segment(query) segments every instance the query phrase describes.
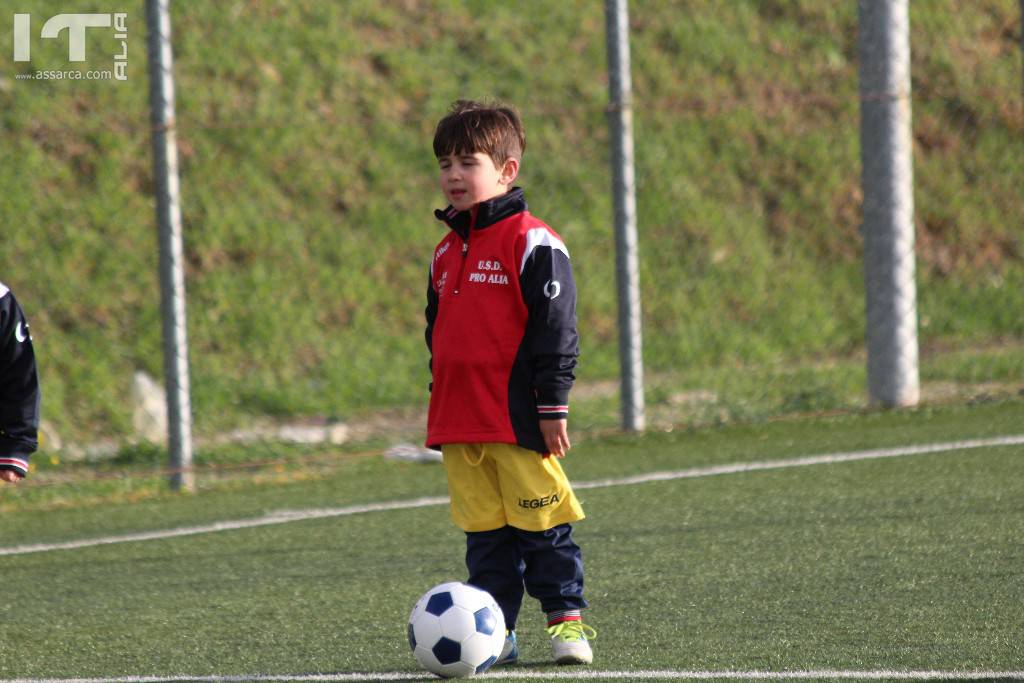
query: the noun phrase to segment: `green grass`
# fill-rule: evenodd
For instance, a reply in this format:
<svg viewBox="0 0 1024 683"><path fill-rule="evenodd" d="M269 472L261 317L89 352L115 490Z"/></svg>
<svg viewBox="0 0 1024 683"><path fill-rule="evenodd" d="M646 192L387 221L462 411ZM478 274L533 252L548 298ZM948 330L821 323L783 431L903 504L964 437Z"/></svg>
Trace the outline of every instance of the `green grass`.
<svg viewBox="0 0 1024 683"><path fill-rule="evenodd" d="M1019 670L1024 653L1020 530L1024 527L1024 459L1018 446L813 466L580 491L589 518L576 526L587 564L588 619L598 630L595 670L771 670L840 669ZM452 526L443 505L137 543L0 558L8 600L0 602L0 640L19 644L0 650L3 677L115 677L133 675L233 675L416 671L405 642L404 621L419 594L438 581L462 578L463 535ZM564 463L575 481L672 469L1020 433L1019 401L966 407L823 418L582 441ZM276 510L330 507L445 493L441 468L354 457L308 481L204 489L192 496L165 495L138 504L81 501L74 509L25 508L5 515L0 546L66 540L252 517ZM519 630L525 669L546 671L548 651L535 603L525 604Z"/></svg>
<svg viewBox="0 0 1024 683"><path fill-rule="evenodd" d="M441 233L430 212L438 203L429 144L433 124L456 97L504 97L522 108L529 139L522 177L532 208L563 234L571 248L579 283L583 381L605 381L618 373L602 5L588 2L320 2L182 3L172 6L193 396L198 432L209 433L263 416L361 418L385 406L420 404L428 381L421 337L425 257ZM741 367L762 378L760 385L726 400L728 415L742 417L863 403L863 368L830 375L819 368L863 354L856 35L856 6L847 2L640 2L631 8L638 202L646 363L653 376L699 377L701 389L724 393L713 379ZM11 163L0 164L0 221L5 227L0 273L19 295L31 318L44 382L44 416L67 441L131 434L128 383L138 368L160 377L161 357L149 134L143 2L127 0L118 6L129 13L129 81L15 81L14 74L67 67L65 42L32 40L32 63L0 62L0 128ZM920 321L924 346L978 350L948 374L983 365L994 342L1021 340L1024 272L1019 236L1024 120L1021 115L1019 5L1013 0L922 2L911 7ZM112 38L93 30L85 68L108 68ZM36 35L46 17L70 9L58 0L29 0L18 11L32 13ZM0 31L0 55L12 55L11 31Z"/></svg>

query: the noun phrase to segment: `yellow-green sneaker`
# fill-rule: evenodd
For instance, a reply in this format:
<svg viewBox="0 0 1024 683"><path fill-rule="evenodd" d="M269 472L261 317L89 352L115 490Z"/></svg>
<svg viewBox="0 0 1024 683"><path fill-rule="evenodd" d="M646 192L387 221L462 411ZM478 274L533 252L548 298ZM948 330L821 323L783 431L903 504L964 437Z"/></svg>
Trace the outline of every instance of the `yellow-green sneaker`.
<svg viewBox="0 0 1024 683"><path fill-rule="evenodd" d="M591 647L588 641L596 638L596 631L591 627L584 624L580 621L566 621L547 627L547 632L551 635L554 659L557 664L592 664L593 656Z"/></svg>

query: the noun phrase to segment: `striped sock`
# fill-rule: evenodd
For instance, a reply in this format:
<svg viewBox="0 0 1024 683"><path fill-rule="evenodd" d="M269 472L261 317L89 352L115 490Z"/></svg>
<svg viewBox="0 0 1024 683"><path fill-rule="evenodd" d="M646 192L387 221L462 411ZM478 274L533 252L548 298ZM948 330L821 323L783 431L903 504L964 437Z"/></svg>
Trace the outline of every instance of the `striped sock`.
<svg viewBox="0 0 1024 683"><path fill-rule="evenodd" d="M568 621L582 621L581 611L577 609L573 610L564 610L549 612L547 616L549 627Z"/></svg>

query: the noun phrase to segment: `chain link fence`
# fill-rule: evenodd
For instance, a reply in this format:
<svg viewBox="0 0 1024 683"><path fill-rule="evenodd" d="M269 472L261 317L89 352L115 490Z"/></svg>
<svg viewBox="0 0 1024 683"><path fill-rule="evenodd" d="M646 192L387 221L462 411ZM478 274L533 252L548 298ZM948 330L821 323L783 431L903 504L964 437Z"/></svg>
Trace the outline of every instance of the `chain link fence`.
<svg viewBox="0 0 1024 683"><path fill-rule="evenodd" d="M521 176L532 210L560 232L570 246L579 287L582 354L572 428L591 433L618 426L618 342L603 6L592 2L233 2L173 4L172 18L193 407L198 450L242 443L254 460L281 452L267 441L390 444L422 437L428 375L421 329L428 255L443 233L430 212L440 204L429 141L436 121L457 97L503 98L521 109L529 138ZM636 180L648 427L658 429L864 409L868 404L864 249L857 7L852 3L635 1L630 6ZM0 212L6 238L0 278L16 291L32 322L44 377L45 458L109 455L144 436L146 418L161 422L137 375L163 378L143 3L137 0L108 8L127 13L127 81L37 75L69 69L66 44L38 35L60 3L30 2L31 60L12 63L13 37L0 31L0 118L4 133ZM1015 0L973 3L911 2L910 33L914 240L903 247L916 261L921 403L1012 399L1024 389L1024 271L1020 218L1024 213L1024 122L1020 4ZM122 48L112 31L91 30L85 68L99 72Z"/></svg>

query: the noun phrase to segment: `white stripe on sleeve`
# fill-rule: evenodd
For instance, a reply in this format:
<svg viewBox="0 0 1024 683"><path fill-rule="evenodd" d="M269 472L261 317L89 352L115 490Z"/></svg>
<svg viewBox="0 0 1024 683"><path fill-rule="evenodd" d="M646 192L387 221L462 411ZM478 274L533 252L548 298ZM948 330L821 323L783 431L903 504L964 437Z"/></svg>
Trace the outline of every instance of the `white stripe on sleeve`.
<svg viewBox="0 0 1024 683"><path fill-rule="evenodd" d="M525 267L527 261L532 254L535 248L539 246L547 246L553 249L563 252L568 259L569 253L567 248L563 241L545 227L538 227L528 230L525 236L526 240L526 247L523 254L520 266L519 273L521 275Z"/></svg>

